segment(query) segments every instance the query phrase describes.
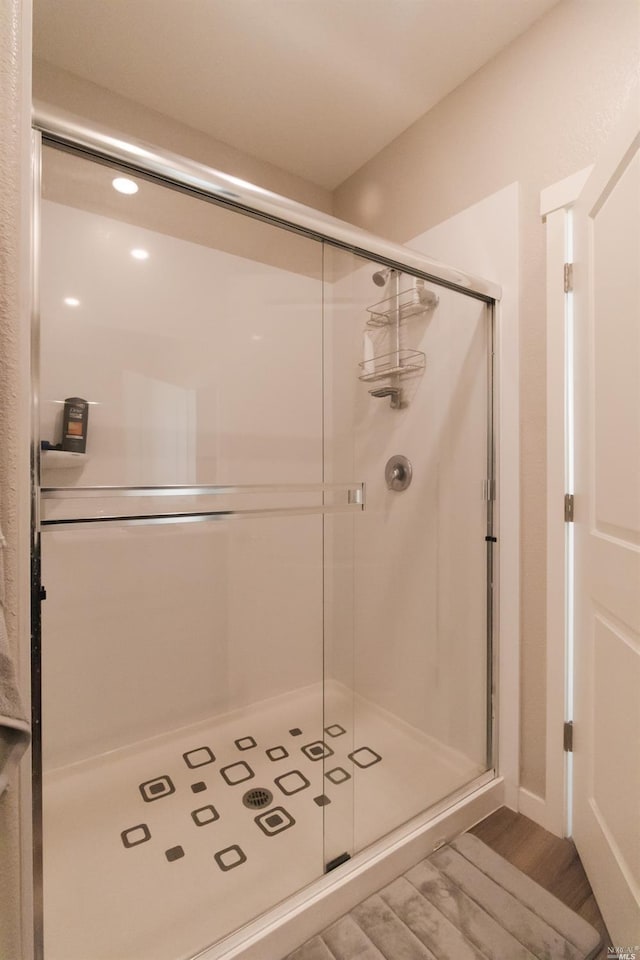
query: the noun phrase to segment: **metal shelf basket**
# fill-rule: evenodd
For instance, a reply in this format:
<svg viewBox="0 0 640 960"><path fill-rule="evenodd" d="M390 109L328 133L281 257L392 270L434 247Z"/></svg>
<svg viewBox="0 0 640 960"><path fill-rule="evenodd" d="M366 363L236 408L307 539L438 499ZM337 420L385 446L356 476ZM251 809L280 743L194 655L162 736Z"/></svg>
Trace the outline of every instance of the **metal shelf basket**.
<svg viewBox="0 0 640 960"><path fill-rule="evenodd" d="M381 327L413 318L425 313L437 305L439 298L430 290L421 285L417 285L366 308L370 316L367 322L367 326Z"/></svg>
<svg viewBox="0 0 640 960"><path fill-rule="evenodd" d="M359 362L360 373L358 378L364 382L374 382L393 377L398 377L402 378L414 374L420 373L425 369L426 359L424 352L414 350L402 349L391 353L379 355L367 360Z"/></svg>

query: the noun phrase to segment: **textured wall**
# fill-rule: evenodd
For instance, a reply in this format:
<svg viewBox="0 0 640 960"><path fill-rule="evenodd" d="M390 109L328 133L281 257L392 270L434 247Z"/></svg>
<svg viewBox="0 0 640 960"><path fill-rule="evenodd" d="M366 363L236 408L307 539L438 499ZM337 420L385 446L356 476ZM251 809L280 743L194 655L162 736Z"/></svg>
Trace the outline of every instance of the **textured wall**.
<svg viewBox="0 0 640 960"><path fill-rule="evenodd" d="M545 794L545 577L546 446L545 427L545 232L538 213L540 190L592 162L622 112L640 73L640 8L636 0L565 0L357 172L335 192L335 215L402 243L516 180L521 186L521 346L522 724L521 741L522 785L540 795Z"/></svg>
<svg viewBox="0 0 640 960"><path fill-rule="evenodd" d="M26 424L25 390L28 382L25 373L25 320L28 316L28 294L27 279L28 229L30 91L30 5L13 0L3 0L0 5L0 207L0 520L6 539L6 614L11 646L17 658L19 645L28 650L28 625L24 609L25 563L28 553L24 539L26 518L28 532L28 472L24 439L29 436ZM20 891L21 884L19 819L20 784L16 780L0 800L0 956L5 960L26 960L28 950L21 940Z"/></svg>

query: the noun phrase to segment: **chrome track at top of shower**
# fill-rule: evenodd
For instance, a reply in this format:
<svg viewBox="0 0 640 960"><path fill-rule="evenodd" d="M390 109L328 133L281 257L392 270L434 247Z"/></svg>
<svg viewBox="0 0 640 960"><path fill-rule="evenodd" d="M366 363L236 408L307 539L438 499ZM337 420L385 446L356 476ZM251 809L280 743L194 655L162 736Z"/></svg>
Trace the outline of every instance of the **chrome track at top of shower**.
<svg viewBox="0 0 640 960"><path fill-rule="evenodd" d="M79 118L36 101L34 105L33 127L40 131L44 142L107 164L113 164L143 177L198 196L210 202L225 206L375 261L386 267L406 272L489 303L501 297L501 290L498 285L431 259L406 247L385 240L331 216L252 184L130 137L125 138L113 130L89 127Z"/></svg>

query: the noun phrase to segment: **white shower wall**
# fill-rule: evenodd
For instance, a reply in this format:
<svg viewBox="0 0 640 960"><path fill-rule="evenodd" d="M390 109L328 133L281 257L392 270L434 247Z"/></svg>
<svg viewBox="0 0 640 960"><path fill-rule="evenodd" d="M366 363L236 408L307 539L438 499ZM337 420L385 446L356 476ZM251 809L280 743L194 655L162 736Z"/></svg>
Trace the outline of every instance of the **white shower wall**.
<svg viewBox="0 0 640 960"><path fill-rule="evenodd" d="M329 555L335 557L328 617L331 625L330 670L360 697L373 703L428 738L484 767L486 752L486 506L482 485L487 475L487 369L488 325L484 303L427 283L440 300L435 309L401 324L401 347L425 351L427 364L422 375L402 381L407 407L393 410L389 400L370 397L370 385L357 380L358 362L363 359L363 331L368 330L377 354L391 350L388 330L367 328L365 306L390 295L372 283L373 266L360 266L354 259L352 272L335 283L332 314L332 469L360 477L366 482L367 508L361 518L332 521ZM414 472L410 489L400 493L387 490L384 474L387 459L401 453L410 459ZM413 278L402 276L401 290L412 286Z"/></svg>
<svg viewBox="0 0 640 960"><path fill-rule="evenodd" d="M87 465L74 471L43 471L44 485L208 483L321 483L361 481L367 484L367 511L323 518L315 516L50 533L43 536L43 575L49 598L43 608L44 734L47 767L59 766L320 681L323 676L407 725L407 729L483 768L486 757L486 503L482 494L486 472L487 330L484 303L432 285L440 301L434 311L403 324L401 345L427 353L425 374L405 383L408 407L395 411L357 379L368 305L389 294L372 283L373 264L327 247L302 239L304 268L288 271L260 262L56 202L44 201L43 221L41 437L59 440L60 400L75 394L91 400ZM415 471L411 489L399 495L386 490L383 465L395 452L409 456ZM387 332L372 332L374 349L388 349ZM134 247L149 250L147 261L130 258ZM64 305L67 295L79 298L79 307ZM429 252L428 235L415 244Z"/></svg>
<svg viewBox="0 0 640 960"><path fill-rule="evenodd" d="M106 497L108 486L298 484L365 482L367 510L220 519L210 523L44 529L42 539L43 580L49 596L43 608L44 864L46 950L54 957L82 957L102 925L101 955L189 956L321 876L330 861L356 854L403 824L473 785L486 769L486 462L488 322L484 303L433 286L438 307L402 325L402 347L426 351L425 373L402 382L407 406L395 411L357 378L368 304L390 293L371 284L375 264L258 222L245 256L238 256L239 229L220 250L220 207L198 204L196 243L185 237L194 200L145 182L143 228L115 209L107 171L76 158L57 167L66 197L45 188L41 288L42 358L40 393L42 437L57 441L64 398L76 394L91 400L88 457L83 465L54 470L55 456L43 453L43 485L102 487L101 499L42 501L46 520L93 506L97 515L197 508L192 497ZM197 499L200 510L301 505L299 495L263 491ZM393 453L405 453L414 464L414 483L404 494L389 493L383 480L385 462ZM242 783L267 785L282 806L255 816ZM377 354L391 349L390 330L380 330L370 340ZM224 908L210 914L211 897ZM264 885L265 864L275 882Z"/></svg>
<svg viewBox="0 0 640 960"><path fill-rule="evenodd" d="M362 697L408 723L415 730L481 766L485 764L486 708L486 509L481 482L486 478L487 326L483 303L434 286L440 302L431 317L407 321L402 327L403 345L426 351L426 372L410 386L408 408L392 411L387 400L369 398L368 386L355 378L356 363L363 358L363 332L367 315L363 308L389 294L372 283L374 267L344 254L333 254L335 271L341 275L328 299L331 368L329 461L335 475L351 473L367 483L367 511L362 517L331 519L329 527L333 570L327 581L328 662L331 673ZM503 379L517 377L517 352L511 346L517 324L519 187L514 183L412 240L407 246L476 274L500 279L503 291L496 322L496 351ZM408 455L415 469L412 486L404 493L390 493L384 485L384 466L390 454ZM501 661L506 673L515 640L513 617L505 618ZM496 391L496 416L510 436L518 412L503 405L499 385ZM501 570L500 579L517 608L518 571ZM505 516L515 517L513 485L498 490ZM518 528L498 529L499 541L512 546ZM511 466L512 450L503 451L503 461ZM500 542L494 549L497 570L500 559ZM512 731L502 731L505 744ZM502 610L511 609L504 597Z"/></svg>
<svg viewBox="0 0 640 960"><path fill-rule="evenodd" d="M85 469L51 470L43 456L43 486L214 483L320 483L322 476L322 395L321 250L317 244L318 277L283 270L64 205L43 202L41 300L42 356L40 403L43 440L60 440L61 399L79 395L91 401ZM318 681L322 675L322 618L321 517L310 516L195 524L51 532L43 534L43 579L49 596L43 608L43 706L46 767L56 767ZM138 262L129 253L135 247L147 250L150 258ZM63 303L69 295L81 301L76 308Z"/></svg>

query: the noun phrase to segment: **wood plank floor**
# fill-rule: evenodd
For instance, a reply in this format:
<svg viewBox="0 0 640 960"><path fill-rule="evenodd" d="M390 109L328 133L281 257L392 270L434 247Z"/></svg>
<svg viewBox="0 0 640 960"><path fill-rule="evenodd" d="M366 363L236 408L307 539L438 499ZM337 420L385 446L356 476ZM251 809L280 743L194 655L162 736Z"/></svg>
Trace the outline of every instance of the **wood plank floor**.
<svg viewBox="0 0 640 960"><path fill-rule="evenodd" d="M526 817L503 806L469 831L572 909L599 931L604 945L594 960L607 960L607 946L611 946L611 941L575 847L571 840L558 838Z"/></svg>

